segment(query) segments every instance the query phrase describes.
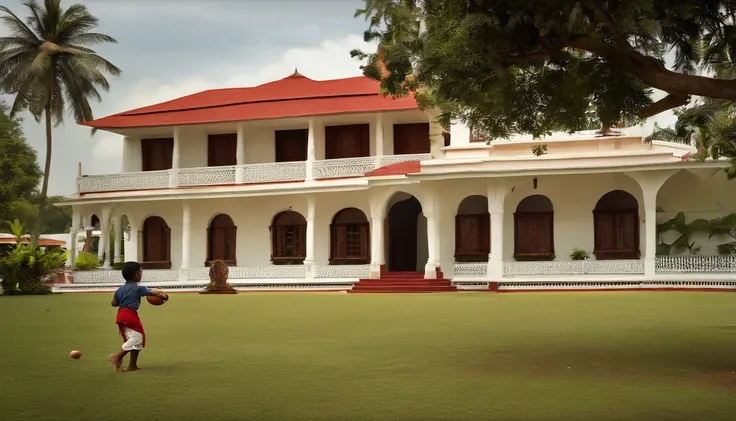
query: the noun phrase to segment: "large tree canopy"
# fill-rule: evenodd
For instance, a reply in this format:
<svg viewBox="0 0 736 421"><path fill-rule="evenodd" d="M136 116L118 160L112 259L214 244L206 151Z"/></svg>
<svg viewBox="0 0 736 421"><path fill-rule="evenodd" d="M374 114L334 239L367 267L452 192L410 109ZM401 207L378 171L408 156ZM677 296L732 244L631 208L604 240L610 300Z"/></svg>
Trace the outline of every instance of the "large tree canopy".
<svg viewBox="0 0 736 421"><path fill-rule="evenodd" d="M557 130L578 130L586 126L586 111L594 107L601 124L609 127L624 119L645 118L688 103L692 95L736 101L736 79L707 75L715 68L733 66L736 55L736 5L730 0L365 0L365 9L357 11L356 16L364 15L369 22L365 41L379 41L378 53L372 55L355 49L350 54L365 61L364 74L381 82L388 94L399 96L414 93L422 107L438 107L442 113L441 121L447 126L451 117L462 119L491 137L505 137L516 132L540 135ZM652 87L665 91L668 96L656 102L651 101ZM666 54L673 54L675 64L669 70L663 61Z"/></svg>
<svg viewBox="0 0 736 421"><path fill-rule="evenodd" d="M8 107L4 102L0 102L0 232L10 232L6 222L18 219L28 225L37 223L40 199L38 189L42 175L37 159L37 152L28 144L21 127L21 121L16 117L11 118L8 114ZM61 233L67 231L71 223L71 209L67 207L54 207L49 209L46 217L41 226L41 233ZM48 199L52 204L60 201L63 197L53 196Z"/></svg>

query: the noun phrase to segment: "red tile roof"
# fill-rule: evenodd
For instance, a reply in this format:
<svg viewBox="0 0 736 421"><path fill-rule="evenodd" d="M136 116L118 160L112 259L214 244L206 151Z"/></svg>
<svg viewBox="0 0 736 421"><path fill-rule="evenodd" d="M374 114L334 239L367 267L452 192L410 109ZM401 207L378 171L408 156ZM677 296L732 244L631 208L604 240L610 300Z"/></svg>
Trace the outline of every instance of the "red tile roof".
<svg viewBox="0 0 736 421"><path fill-rule="evenodd" d="M66 242L65 241L50 239L43 238L39 238L38 243L39 246L65 246ZM12 245L16 244L16 237L0 237L0 245ZM24 238L23 241L24 244L29 244L30 242L29 238Z"/></svg>
<svg viewBox="0 0 736 421"><path fill-rule="evenodd" d="M380 83L362 76L342 79L320 81L312 80L296 72L291 76L272 82L253 87L209 90L153 105L116 114L80 124L101 129L110 128L128 128L194 124L224 122L348 113L390 111L417 109L417 104L413 96L399 98L385 97L380 92Z"/></svg>
<svg viewBox="0 0 736 421"><path fill-rule="evenodd" d="M408 161L384 166L371 171L364 174L365 177L380 176L403 175L419 173L421 172L421 165L419 160L414 161Z"/></svg>

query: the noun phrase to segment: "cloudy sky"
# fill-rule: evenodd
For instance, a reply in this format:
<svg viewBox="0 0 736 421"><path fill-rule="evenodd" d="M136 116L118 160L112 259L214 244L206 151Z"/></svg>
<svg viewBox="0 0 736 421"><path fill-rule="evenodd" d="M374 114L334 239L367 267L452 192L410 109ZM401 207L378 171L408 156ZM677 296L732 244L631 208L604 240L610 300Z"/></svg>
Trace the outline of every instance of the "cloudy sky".
<svg viewBox="0 0 736 421"><path fill-rule="evenodd" d="M300 73L317 80L360 75L359 63L348 55L352 48L375 50L375 46L363 43L362 34L367 25L363 18L353 18L355 10L363 5L363 0L209 0L205 2L182 0L74 0L88 6L91 13L100 19L99 31L115 37L119 43L97 47L98 52L124 70L120 76L111 79L111 89L93 109L96 118L213 88L251 86L282 78L292 73L296 64ZM91 137L89 128L77 126L70 116L65 125L55 129L52 167L49 188L50 194L68 195L74 191L77 163L81 162L85 174L115 173L121 170L122 136L101 132ZM39 152L39 159L43 162L45 145L44 128L27 115L23 115L25 132L29 141ZM6 0L2 2L18 15L27 15L21 0ZM669 114L656 118L660 125L674 123L673 117ZM654 121L650 121L644 129L648 134ZM66 8L74 2L62 0Z"/></svg>

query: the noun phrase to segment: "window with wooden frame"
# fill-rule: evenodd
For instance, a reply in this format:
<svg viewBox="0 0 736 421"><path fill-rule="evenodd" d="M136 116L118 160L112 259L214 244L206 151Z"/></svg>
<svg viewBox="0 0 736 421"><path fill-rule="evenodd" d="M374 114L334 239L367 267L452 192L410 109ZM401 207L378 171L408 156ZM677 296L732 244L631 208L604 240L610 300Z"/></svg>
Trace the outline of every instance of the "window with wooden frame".
<svg viewBox="0 0 736 421"><path fill-rule="evenodd" d="M367 217L361 210L354 208L348 208L340 211L334 216L330 229L330 234L331 242L329 263L337 265L342 264L366 264L370 263L370 236L369 223Z"/></svg>
<svg viewBox="0 0 736 421"><path fill-rule="evenodd" d="M451 135L449 132L443 131L442 135L444 140L444 146L447 147L451 145Z"/></svg>
<svg viewBox="0 0 736 421"><path fill-rule="evenodd" d="M229 266L236 266L236 227L231 218L226 214L219 214L212 219L208 228L207 233L208 242L207 245L207 259L204 266L209 266L212 261L217 260L222 260Z"/></svg>
<svg viewBox="0 0 736 421"><path fill-rule="evenodd" d="M594 221L594 254L597 260L630 259L640 259L640 253L640 230L638 202L635 197L629 193L621 190L614 190L604 195L597 203L593 211Z"/></svg>
<svg viewBox="0 0 736 421"><path fill-rule="evenodd" d="M356 157L365 157L370 156L370 149L369 124L355 124L351 125L347 125L325 126L325 155L326 159L340 159Z"/></svg>
<svg viewBox="0 0 736 421"><path fill-rule="evenodd" d="M455 223L455 262L487 262L490 251L490 215L488 212L488 199L484 196L475 195L464 198L458 207Z"/></svg>
<svg viewBox="0 0 736 421"><path fill-rule="evenodd" d="M554 212L552 202L545 195L533 195L527 197L520 202L514 214L514 259L521 261L535 261L554 260L555 256L554 249Z"/></svg>
<svg viewBox="0 0 736 421"><path fill-rule="evenodd" d="M140 265L146 269L171 269L171 233L169 227L162 217L153 216L146 219L143 225L142 235L143 245L143 260Z"/></svg>
<svg viewBox="0 0 736 421"><path fill-rule="evenodd" d="M141 139L141 146L142 171L157 171L168 170L172 168L173 158L173 150L174 138L156 138L154 139Z"/></svg>
<svg viewBox="0 0 736 421"><path fill-rule="evenodd" d="M308 133L308 129L295 129L293 130L279 130L275 131L275 162L292 162L307 161Z"/></svg>
<svg viewBox="0 0 736 421"><path fill-rule="evenodd" d="M212 167L217 166L235 166L237 163L237 133L229 133L227 134L218 134L208 135L208 166Z"/></svg>
<svg viewBox="0 0 736 421"><path fill-rule="evenodd" d="M470 135L469 133L470 140L469 138L470 143L473 143L486 142L486 138L482 135L480 134L476 131L474 131L473 127L469 127Z"/></svg>
<svg viewBox="0 0 736 421"><path fill-rule="evenodd" d="M297 212L291 211L285 211L276 215L273 220L271 228L272 244L272 250L271 259L274 264L302 264L306 256L306 231L307 223L305 218Z"/></svg>
<svg viewBox="0 0 736 421"><path fill-rule="evenodd" d="M431 148L429 136L430 128L429 123L412 123L408 124L393 124L393 138L394 155L429 153Z"/></svg>

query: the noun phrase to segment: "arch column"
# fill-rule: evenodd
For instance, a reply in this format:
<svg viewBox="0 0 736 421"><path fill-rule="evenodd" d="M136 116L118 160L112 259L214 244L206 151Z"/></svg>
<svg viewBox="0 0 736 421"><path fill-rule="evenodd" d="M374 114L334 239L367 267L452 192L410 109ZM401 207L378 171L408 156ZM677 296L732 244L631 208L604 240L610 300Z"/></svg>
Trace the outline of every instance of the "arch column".
<svg viewBox="0 0 736 421"><path fill-rule="evenodd" d="M381 276L381 267L385 264L384 249L384 228L385 208L386 204L384 198L374 193L369 198L371 217L370 236L371 234L371 259L369 273L369 279L379 279Z"/></svg>
<svg viewBox="0 0 736 421"><path fill-rule="evenodd" d="M312 279L316 277L315 252L315 224L316 202L315 195L311 194L307 196L307 215L305 219L307 223L306 232L306 254L304 262L304 266L306 267L306 275L307 279Z"/></svg>
<svg viewBox="0 0 736 421"><path fill-rule="evenodd" d="M508 182L504 181L487 179L487 191L488 209L490 216L490 234L491 244L487 270L487 277L492 281L500 281L503 277L504 233L504 207L505 199L508 189Z"/></svg>
<svg viewBox="0 0 736 421"><path fill-rule="evenodd" d="M179 280L183 281L188 279L187 273L190 266L190 236L191 214L191 204L187 201L183 201L182 204L182 229L181 252L181 264L179 270Z"/></svg>
<svg viewBox="0 0 736 421"><path fill-rule="evenodd" d="M626 172L625 174L634 179L640 185L643 195L645 214L644 220L645 236L644 275L649 278L655 276L656 272L656 240L657 232L656 207L658 191L661 187L677 170L667 170L665 171L652 171Z"/></svg>
<svg viewBox="0 0 736 421"><path fill-rule="evenodd" d="M422 204L422 212L427 220L427 236L428 258L425 268L424 279L437 279L437 270L439 267L440 234L439 225L439 219L440 219L438 202L436 193L433 189L426 197L426 204Z"/></svg>

